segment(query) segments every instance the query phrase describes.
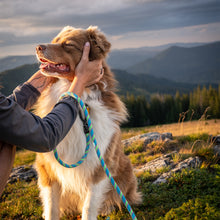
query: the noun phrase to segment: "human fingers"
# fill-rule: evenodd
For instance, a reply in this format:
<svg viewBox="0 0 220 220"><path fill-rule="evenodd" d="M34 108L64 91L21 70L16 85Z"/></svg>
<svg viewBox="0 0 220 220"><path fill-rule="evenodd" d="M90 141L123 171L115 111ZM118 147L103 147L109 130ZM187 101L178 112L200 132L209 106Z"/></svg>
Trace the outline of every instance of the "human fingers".
<svg viewBox="0 0 220 220"><path fill-rule="evenodd" d="M89 82L87 86L85 87L90 87L90 86L99 82L103 76L104 74L104 69L102 66L101 71L100 69L98 73L96 73L96 78L95 78Z"/></svg>
<svg viewBox="0 0 220 220"><path fill-rule="evenodd" d="M95 72L98 76L100 74L103 68L103 60L101 59L99 60L95 60L91 62L90 61L91 66L93 66L94 73Z"/></svg>
<svg viewBox="0 0 220 220"><path fill-rule="evenodd" d="M89 58L90 47L90 43L88 42L86 42L84 46L83 51L82 58L81 59L85 61L88 61L89 60L88 56Z"/></svg>

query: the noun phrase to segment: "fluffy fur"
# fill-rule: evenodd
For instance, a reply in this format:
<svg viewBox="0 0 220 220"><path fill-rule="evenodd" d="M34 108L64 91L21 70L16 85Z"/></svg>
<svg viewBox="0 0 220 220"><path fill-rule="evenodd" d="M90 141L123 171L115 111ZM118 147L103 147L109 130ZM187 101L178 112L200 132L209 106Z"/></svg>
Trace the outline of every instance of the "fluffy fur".
<svg viewBox="0 0 220 220"><path fill-rule="evenodd" d="M121 207L121 200L112 186L101 166L93 146L92 147L85 162L77 168L66 168L61 166L56 160L52 152L37 155L36 164L36 168L39 176L38 183L40 190L40 196L42 200L44 211L43 215L46 220L52 219L53 220L59 219L63 213L82 213L82 220L94 220L100 214L107 214L114 209L115 206ZM130 204L137 204L141 202L141 195L137 190L137 182L129 159L124 154L121 145L121 135L119 125L126 120L127 113L124 105L114 91L116 82L112 73L106 63L103 61L104 75L100 82L85 90L81 98L89 107L90 111L90 115L98 145L109 170ZM90 55L89 56L90 60L105 58L110 49L110 44L104 35L95 27L90 27L86 30L82 29L77 29L68 26L63 29L53 40L51 44L37 46L37 54L38 58L43 64L41 71L46 75L55 77L53 84L42 94L36 106L35 105L36 113L42 117L49 113L57 101L61 94L67 91L74 77L75 67L80 60L85 42L89 41L91 45ZM86 140L82 123L78 115L75 122L69 133L57 147L59 156L67 163L73 163L78 161L84 153L86 144Z"/></svg>

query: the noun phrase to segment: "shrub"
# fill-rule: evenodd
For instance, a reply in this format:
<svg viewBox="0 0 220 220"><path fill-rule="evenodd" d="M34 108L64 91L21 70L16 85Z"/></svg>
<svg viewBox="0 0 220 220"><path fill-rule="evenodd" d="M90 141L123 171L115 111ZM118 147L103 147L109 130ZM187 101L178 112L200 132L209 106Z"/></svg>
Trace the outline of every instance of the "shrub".
<svg viewBox="0 0 220 220"><path fill-rule="evenodd" d="M220 165L216 165L212 167L214 172L210 172L206 169L200 169L184 170L180 173L173 174L166 184L163 183L158 185L152 184L150 181L140 182L144 196L143 204L140 208L140 210L144 210L144 216L148 219L196 219L196 217L190 218L185 218L184 211L187 212L186 208L190 209L188 211L188 215L201 216L203 217L200 219L219 219L214 216L219 216L220 208L220 199L219 201L220 193ZM192 211L190 204L193 204ZM207 217L213 216L213 218L204 218ZM204 212L209 212L208 214Z"/></svg>
<svg viewBox="0 0 220 220"><path fill-rule="evenodd" d="M143 153L138 153L134 154L132 153L128 156L132 163L132 164L137 165L145 164L146 162L146 157L147 153L145 152L141 152Z"/></svg>
<svg viewBox="0 0 220 220"><path fill-rule="evenodd" d="M124 148L124 153L127 155L131 153L140 153L144 151L145 150L143 146L143 141L139 140L137 140L128 147Z"/></svg>
<svg viewBox="0 0 220 220"><path fill-rule="evenodd" d="M194 142L198 140L207 142L209 138L209 135L205 133L199 134L201 133L195 133L197 134L192 134L184 136L177 137L178 142L182 144L186 144L188 142Z"/></svg>
<svg viewBox="0 0 220 220"><path fill-rule="evenodd" d="M190 200L179 207L174 209L173 208L166 214L164 219L166 220L170 220L189 219L204 219L213 220L220 219L220 211L212 204L213 196L208 196L204 198L198 198L191 200ZM211 206L210 204L211 202Z"/></svg>

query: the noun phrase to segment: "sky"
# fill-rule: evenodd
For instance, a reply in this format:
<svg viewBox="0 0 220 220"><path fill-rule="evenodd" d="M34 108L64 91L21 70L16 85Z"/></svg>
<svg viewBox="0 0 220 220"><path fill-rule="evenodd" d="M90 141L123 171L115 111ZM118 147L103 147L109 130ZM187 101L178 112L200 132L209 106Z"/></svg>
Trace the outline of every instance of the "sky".
<svg viewBox="0 0 220 220"><path fill-rule="evenodd" d="M43 43L48 43L61 31L63 27L69 25L78 28L86 28L91 25L98 26L101 31L105 33L112 45L112 49L135 48L149 46L149 47L179 42L183 43L200 42L209 42L220 41L220 0L77 0L0 0L0 57L4 57L10 55L34 55L36 45Z"/></svg>

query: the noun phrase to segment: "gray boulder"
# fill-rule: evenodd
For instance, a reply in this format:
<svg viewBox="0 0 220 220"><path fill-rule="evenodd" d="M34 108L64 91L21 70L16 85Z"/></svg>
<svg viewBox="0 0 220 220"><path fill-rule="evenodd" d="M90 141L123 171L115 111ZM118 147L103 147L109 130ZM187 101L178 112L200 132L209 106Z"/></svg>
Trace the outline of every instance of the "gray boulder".
<svg viewBox="0 0 220 220"><path fill-rule="evenodd" d="M189 168L187 169L191 168L195 168L200 166L201 164L201 159L200 161L199 157L194 157L196 158L191 157L187 159L186 159L183 161L177 164L176 166L174 165L172 169L168 172L164 173L152 183L155 183L153 184L166 183L168 178L174 173L180 172L184 169Z"/></svg>
<svg viewBox="0 0 220 220"><path fill-rule="evenodd" d="M164 141L168 141L173 139L172 134L173 133L163 133L161 134L157 132L149 132L151 133L147 133L135 136L128 139L122 141L122 145L123 144L125 148L129 146L134 142L138 140L143 141L144 148L146 146L153 141L160 141L160 140Z"/></svg>
<svg viewBox="0 0 220 220"><path fill-rule="evenodd" d="M147 171L154 172L159 169L164 168L168 166L172 166L172 161L171 163L172 155L173 154L177 152L175 151L173 151L173 152L162 156L151 161L137 168L134 168L134 172L139 173L137 172L142 172Z"/></svg>
<svg viewBox="0 0 220 220"><path fill-rule="evenodd" d="M200 166L202 162L200 158L198 157L191 157L184 160L178 163L174 163L172 159L172 155L178 152L174 151L170 153L162 156L143 165L139 167L134 169L134 172L137 173L141 173L145 171L155 172L158 169L165 168L169 166L169 171L160 175L153 183L156 184L162 183L166 183L168 178L174 173L180 172L184 169L189 168L195 168Z"/></svg>
<svg viewBox="0 0 220 220"><path fill-rule="evenodd" d="M31 166L23 165L25 166L20 166L12 169L12 171L9 178L8 183L13 183L19 181L24 181L29 182L33 179L37 179L37 173L35 169Z"/></svg>
<svg viewBox="0 0 220 220"><path fill-rule="evenodd" d="M214 144L215 145L220 145L220 134L215 136L210 136L210 142Z"/></svg>

